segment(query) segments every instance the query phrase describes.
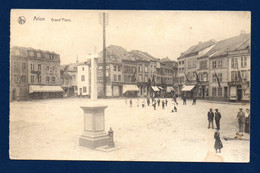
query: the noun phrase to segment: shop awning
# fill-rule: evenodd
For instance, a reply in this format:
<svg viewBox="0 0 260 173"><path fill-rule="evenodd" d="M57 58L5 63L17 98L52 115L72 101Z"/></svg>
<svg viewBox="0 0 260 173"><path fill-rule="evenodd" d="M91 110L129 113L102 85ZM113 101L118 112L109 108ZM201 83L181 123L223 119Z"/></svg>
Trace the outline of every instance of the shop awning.
<svg viewBox="0 0 260 173"><path fill-rule="evenodd" d="M157 87L162 90L165 89L159 86Z"/></svg>
<svg viewBox="0 0 260 173"><path fill-rule="evenodd" d="M63 88L62 90L61 86L50 86L34 85L30 85L29 89L29 93L42 92L63 92Z"/></svg>
<svg viewBox="0 0 260 173"><path fill-rule="evenodd" d="M155 86L151 86L154 92L155 91L159 91L158 87Z"/></svg>
<svg viewBox="0 0 260 173"><path fill-rule="evenodd" d="M123 85L123 93L127 92L128 91L139 91L139 87L138 89L137 85Z"/></svg>
<svg viewBox="0 0 260 173"><path fill-rule="evenodd" d="M190 91L196 86L194 85L187 85L189 86L184 86L181 91Z"/></svg>
<svg viewBox="0 0 260 173"><path fill-rule="evenodd" d="M167 92L175 91L175 89L171 86L167 86Z"/></svg>

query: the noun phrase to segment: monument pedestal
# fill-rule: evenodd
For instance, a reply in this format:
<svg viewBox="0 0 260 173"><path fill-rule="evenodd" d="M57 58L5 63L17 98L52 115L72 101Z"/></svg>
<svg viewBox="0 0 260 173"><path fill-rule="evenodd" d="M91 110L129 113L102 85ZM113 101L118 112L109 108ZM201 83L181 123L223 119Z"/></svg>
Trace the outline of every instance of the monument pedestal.
<svg viewBox="0 0 260 173"><path fill-rule="evenodd" d="M81 106L81 110L82 108L84 112L84 131L80 138L79 139L79 145L82 146L94 149L95 148L103 146L108 145L109 141L109 137L107 133L105 131L105 123L104 110L108 107L103 105L97 105L99 104L93 102L86 106Z"/></svg>

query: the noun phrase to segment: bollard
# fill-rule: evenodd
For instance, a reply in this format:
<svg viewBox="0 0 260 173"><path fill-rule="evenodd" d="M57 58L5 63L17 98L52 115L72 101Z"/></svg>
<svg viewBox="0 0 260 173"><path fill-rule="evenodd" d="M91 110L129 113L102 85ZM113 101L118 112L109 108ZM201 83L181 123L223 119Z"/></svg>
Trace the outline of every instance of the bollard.
<svg viewBox="0 0 260 173"><path fill-rule="evenodd" d="M109 140L108 147L111 148L115 147L115 145L113 139L113 131L111 127L110 126L110 130L108 132Z"/></svg>

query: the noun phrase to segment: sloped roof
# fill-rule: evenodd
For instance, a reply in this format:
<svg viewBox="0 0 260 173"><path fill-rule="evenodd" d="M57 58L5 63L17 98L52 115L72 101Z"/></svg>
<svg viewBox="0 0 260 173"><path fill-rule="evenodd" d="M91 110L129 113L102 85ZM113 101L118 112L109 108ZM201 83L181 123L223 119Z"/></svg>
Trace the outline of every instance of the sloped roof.
<svg viewBox="0 0 260 173"><path fill-rule="evenodd" d="M160 62L172 62L172 60L171 60L167 57L160 59Z"/></svg>
<svg viewBox="0 0 260 173"><path fill-rule="evenodd" d="M183 56L193 53L198 52L207 48L215 44L216 42L216 41L212 39L213 40L205 41L207 42L202 42L189 48L187 51L183 52L182 56Z"/></svg>
<svg viewBox="0 0 260 173"><path fill-rule="evenodd" d="M158 60L146 52L143 52L139 50L132 50L130 53L134 55L135 55L136 60L145 61L156 61Z"/></svg>
<svg viewBox="0 0 260 173"><path fill-rule="evenodd" d="M226 54L229 51L233 51L241 47L241 48L246 45L247 40L250 40L250 35L248 34L241 34L241 35L233 37L217 42L217 44L205 54L207 56L214 57Z"/></svg>
<svg viewBox="0 0 260 173"><path fill-rule="evenodd" d="M58 54L52 51L52 52L46 50L36 49L29 47L14 46L10 49L19 49L25 51L29 50L30 51L41 52L43 53L47 53Z"/></svg>

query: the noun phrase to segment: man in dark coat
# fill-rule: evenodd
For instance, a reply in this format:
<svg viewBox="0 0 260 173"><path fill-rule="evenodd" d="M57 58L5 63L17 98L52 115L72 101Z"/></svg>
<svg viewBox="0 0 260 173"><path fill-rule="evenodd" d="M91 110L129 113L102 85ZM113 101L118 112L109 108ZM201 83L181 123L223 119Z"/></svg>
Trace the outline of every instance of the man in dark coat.
<svg viewBox="0 0 260 173"><path fill-rule="evenodd" d="M168 100L166 98L165 103L166 108L167 106Z"/></svg>
<svg viewBox="0 0 260 173"><path fill-rule="evenodd" d="M220 123L221 115L219 111L218 113L218 109L215 109L216 113L215 111L215 119L216 125L218 130L220 130Z"/></svg>
<svg viewBox="0 0 260 173"><path fill-rule="evenodd" d="M197 100L196 96L193 96L193 101L192 105L196 105L196 100Z"/></svg>
<svg viewBox="0 0 260 173"><path fill-rule="evenodd" d="M158 103L158 108L160 105L160 101L159 97L157 101Z"/></svg>
<svg viewBox="0 0 260 173"><path fill-rule="evenodd" d="M150 106L150 100L147 96L147 105Z"/></svg>
<svg viewBox="0 0 260 173"><path fill-rule="evenodd" d="M245 114L242 110L242 108L240 108L240 110L237 115L238 120L239 124L239 132L243 132L244 130L245 118Z"/></svg>
<svg viewBox="0 0 260 173"><path fill-rule="evenodd" d="M132 107L132 99L130 99L130 107Z"/></svg>
<svg viewBox="0 0 260 173"><path fill-rule="evenodd" d="M173 98L173 99L176 104L177 105L178 105L176 93L175 95L174 93Z"/></svg>
<svg viewBox="0 0 260 173"><path fill-rule="evenodd" d="M163 99L162 102L162 109L165 109L165 103Z"/></svg>
<svg viewBox="0 0 260 173"><path fill-rule="evenodd" d="M186 97L187 96L183 95L183 105L186 105Z"/></svg>
<svg viewBox="0 0 260 173"><path fill-rule="evenodd" d="M212 112L212 108L210 108L210 111L208 113L208 119L209 125L208 123L208 128L209 130L211 123L212 125L212 130L214 127L213 119L214 117L214 113Z"/></svg>

